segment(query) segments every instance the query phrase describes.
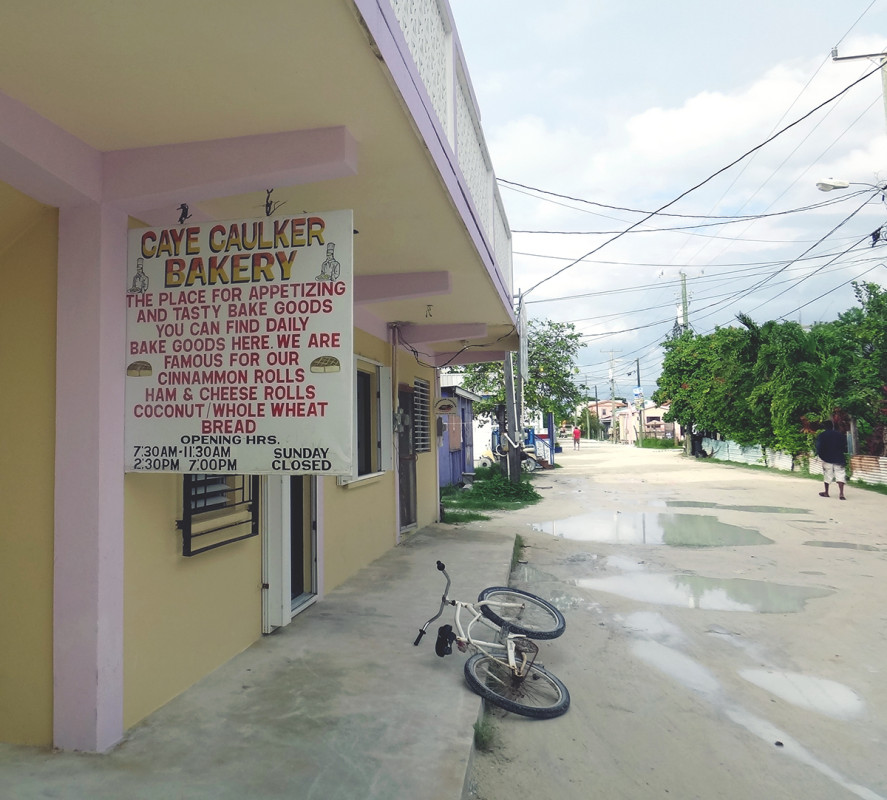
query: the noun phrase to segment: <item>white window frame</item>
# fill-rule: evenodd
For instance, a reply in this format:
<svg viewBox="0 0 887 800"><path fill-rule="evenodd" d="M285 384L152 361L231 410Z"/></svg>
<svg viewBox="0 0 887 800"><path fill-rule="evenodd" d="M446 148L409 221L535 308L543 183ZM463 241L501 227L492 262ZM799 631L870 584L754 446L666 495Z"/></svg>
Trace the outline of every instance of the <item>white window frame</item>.
<svg viewBox="0 0 887 800"><path fill-rule="evenodd" d="M378 433L377 448L378 470L358 476L358 409L356 400L357 384L355 379L352 428L352 475L337 477L337 485L344 486L376 478L393 469L393 428L392 377L391 368L379 362L355 354L353 366L355 373L359 370L367 372L374 372L378 394L375 412L376 429Z"/></svg>

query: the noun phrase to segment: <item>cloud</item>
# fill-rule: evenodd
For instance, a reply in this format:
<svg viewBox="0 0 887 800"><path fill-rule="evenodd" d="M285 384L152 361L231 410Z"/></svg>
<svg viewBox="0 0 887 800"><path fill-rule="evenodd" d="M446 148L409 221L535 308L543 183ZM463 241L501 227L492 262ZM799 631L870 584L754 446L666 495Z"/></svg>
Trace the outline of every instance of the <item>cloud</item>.
<svg viewBox="0 0 887 800"><path fill-rule="evenodd" d="M877 267L878 249L844 256L828 267L825 254L836 255L885 221L887 213L879 201L868 206L818 248L805 252L855 210L865 198L817 193L814 183L828 174L861 183L887 178L887 140L880 80L876 74L668 209L675 214L761 214L836 200L839 205L795 214L685 231L616 233L641 219L640 215L561 199L532 197L513 187L500 187L510 224L516 230L598 231L587 235L514 233L515 289L524 291L543 280L528 300L573 296L571 300L531 303L531 315L573 321L589 338L581 366L606 373L604 350L617 349L625 361L641 358L641 371L653 385L662 353L659 343L671 331L681 294L681 272L688 276L691 322L699 332L735 323L735 313L745 310L761 321L787 314L809 320L829 318L854 304L849 280ZM876 66L868 62L830 62L825 52L781 62L747 52L741 81L728 79L719 63L700 57L717 49L687 40L681 57L703 75L691 93L657 79L657 62L670 78L677 73L665 61L662 48L644 50L641 71L626 61L607 63L608 72L589 71L601 62L595 46L576 47L577 38L590 43L589 26L601 24L603 10L577 2L580 17L558 17L560 3L540 9L531 45L517 35L506 36L510 60L497 51L490 70L475 74L488 144L498 177L576 197L634 209L654 210L709 177ZM877 37L847 39L842 52L878 52L882 46ZM695 220L661 215L642 225L644 230L692 225ZM598 253L552 277L571 262L603 245ZM638 73L649 79L642 85L624 79ZM798 312L792 311L821 295L822 299ZM625 41L627 53L641 43Z"/></svg>

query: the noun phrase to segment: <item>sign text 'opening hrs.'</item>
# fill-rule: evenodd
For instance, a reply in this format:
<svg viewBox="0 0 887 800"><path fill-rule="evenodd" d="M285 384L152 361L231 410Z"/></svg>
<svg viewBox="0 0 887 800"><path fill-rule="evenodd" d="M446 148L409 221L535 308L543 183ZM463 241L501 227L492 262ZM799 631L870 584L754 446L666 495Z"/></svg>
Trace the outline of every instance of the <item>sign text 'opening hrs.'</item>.
<svg viewBox="0 0 887 800"><path fill-rule="evenodd" d="M278 472L337 475L351 474L353 401L353 228L351 211L131 230L128 249L126 375L126 471L265 474ZM283 450L296 456L283 460L278 455Z"/></svg>

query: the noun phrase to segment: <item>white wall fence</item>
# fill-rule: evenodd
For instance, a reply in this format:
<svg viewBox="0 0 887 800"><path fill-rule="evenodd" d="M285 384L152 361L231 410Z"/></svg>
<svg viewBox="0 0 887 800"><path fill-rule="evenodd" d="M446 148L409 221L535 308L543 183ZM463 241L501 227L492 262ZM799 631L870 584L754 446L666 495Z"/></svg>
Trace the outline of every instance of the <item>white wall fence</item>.
<svg viewBox="0 0 887 800"><path fill-rule="evenodd" d="M806 459L758 446L742 446L734 442L704 438L702 442L703 450L717 460L728 461L752 465L760 465L786 471L800 471ZM870 484L887 484L887 458L883 457L857 455L850 458L851 480L857 480ZM822 475L822 464L816 456L809 458L809 473L813 475Z"/></svg>

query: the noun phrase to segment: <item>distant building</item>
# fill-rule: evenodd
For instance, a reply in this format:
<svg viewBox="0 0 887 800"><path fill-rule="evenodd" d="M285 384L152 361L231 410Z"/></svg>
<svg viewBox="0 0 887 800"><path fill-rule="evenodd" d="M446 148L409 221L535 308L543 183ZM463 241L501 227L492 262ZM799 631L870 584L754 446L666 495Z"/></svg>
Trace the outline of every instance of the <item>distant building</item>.
<svg viewBox="0 0 887 800"><path fill-rule="evenodd" d="M680 439L681 435L680 426L675 423L663 421L663 417L669 411L668 406L656 406L652 404L645 406L643 412L643 438ZM641 415L639 409L634 406L628 406L616 411L619 430L619 443L633 444L638 440L641 427Z"/></svg>
<svg viewBox="0 0 887 800"><path fill-rule="evenodd" d="M439 486L456 485L464 481L463 475L474 472L474 462L479 453L475 453L474 438L474 422L473 403L481 399L479 395L455 385L444 386L445 379L458 376L441 375L441 398L451 398L457 406L452 413L438 415L436 423L438 434Z"/></svg>

